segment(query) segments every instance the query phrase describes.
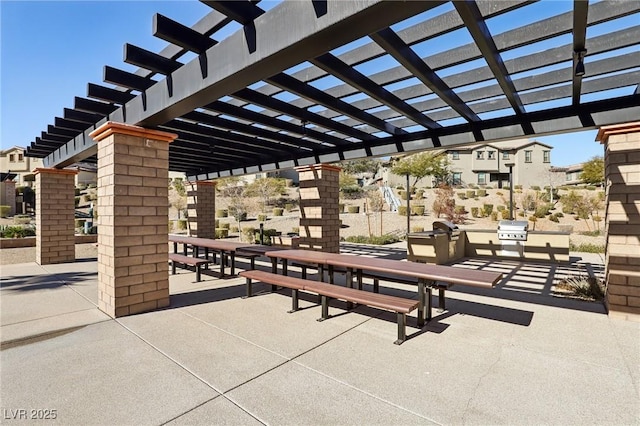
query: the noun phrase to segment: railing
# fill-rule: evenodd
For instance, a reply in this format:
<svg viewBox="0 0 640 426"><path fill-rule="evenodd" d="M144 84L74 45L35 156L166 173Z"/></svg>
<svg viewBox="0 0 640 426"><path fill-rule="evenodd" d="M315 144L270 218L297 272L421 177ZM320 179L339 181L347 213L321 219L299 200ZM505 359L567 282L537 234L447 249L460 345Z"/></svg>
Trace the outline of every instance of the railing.
<svg viewBox="0 0 640 426"><path fill-rule="evenodd" d="M380 189L384 199L387 204L392 212L396 212L401 203L400 199L395 195L392 189L388 186L381 186Z"/></svg>

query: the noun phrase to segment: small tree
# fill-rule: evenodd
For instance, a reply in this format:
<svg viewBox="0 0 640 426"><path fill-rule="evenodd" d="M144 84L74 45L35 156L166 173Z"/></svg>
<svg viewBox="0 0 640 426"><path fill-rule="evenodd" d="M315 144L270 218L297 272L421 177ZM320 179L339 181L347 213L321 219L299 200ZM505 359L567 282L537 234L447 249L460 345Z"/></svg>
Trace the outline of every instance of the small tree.
<svg viewBox="0 0 640 426"><path fill-rule="evenodd" d="M427 176L433 176L439 182L445 182L449 174L449 162L446 155L439 153L435 154L430 152L424 152L405 157L397 161L391 168L392 173L399 175L408 175L413 178L412 188L416 185L419 180Z"/></svg>
<svg viewBox="0 0 640 426"><path fill-rule="evenodd" d="M267 205L271 204L272 197L281 195L286 186L284 179L272 178L268 178L261 178L256 180L246 187L244 194L247 196L256 196L260 198L262 210L263 214L266 210Z"/></svg>
<svg viewBox="0 0 640 426"><path fill-rule="evenodd" d="M599 156L595 156L590 160L583 164L583 170L580 177L582 181L588 184L597 185L604 183L604 170L605 166L603 157Z"/></svg>
<svg viewBox="0 0 640 426"><path fill-rule="evenodd" d="M435 200L433 204L433 209L435 217L438 218L443 215L444 215L447 220L453 223L460 224L466 223L467 213L464 209L456 209L453 189L449 186L441 183L435 191Z"/></svg>
<svg viewBox="0 0 640 426"><path fill-rule="evenodd" d="M357 183L357 179L352 175L341 171L339 175L339 186L340 196L343 198L358 198L362 194L362 190Z"/></svg>
<svg viewBox="0 0 640 426"><path fill-rule="evenodd" d="M185 190L184 182L182 178L174 178L170 185L169 192L169 204L177 210L177 219L181 219L181 213L186 209L187 205L186 188Z"/></svg>
<svg viewBox="0 0 640 426"><path fill-rule="evenodd" d="M379 191L375 190L371 190L366 192L367 200L367 207L366 212L368 217L370 213L374 213L374 217L376 216L375 213L379 213L380 235L383 235L382 230L382 214L384 207L385 203L384 199ZM369 229L370 238L372 235L371 229Z"/></svg>
<svg viewBox="0 0 640 426"><path fill-rule="evenodd" d="M240 224L242 220L246 219L249 211L249 203L245 191L245 187L241 185L237 185L233 186L226 187L226 193L229 198L228 205L229 214L235 219L239 230L242 229Z"/></svg>

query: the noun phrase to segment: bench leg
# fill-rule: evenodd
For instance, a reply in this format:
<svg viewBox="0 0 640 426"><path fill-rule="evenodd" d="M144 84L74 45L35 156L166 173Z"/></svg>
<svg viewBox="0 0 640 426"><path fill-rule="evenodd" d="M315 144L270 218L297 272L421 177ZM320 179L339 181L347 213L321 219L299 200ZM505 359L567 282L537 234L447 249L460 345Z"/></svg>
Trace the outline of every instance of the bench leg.
<svg viewBox="0 0 640 426"><path fill-rule="evenodd" d="M244 297L248 298L252 297L252 281L250 278L246 278L246 296Z"/></svg>
<svg viewBox="0 0 640 426"><path fill-rule="evenodd" d="M301 265L301 278L303 279L307 279L307 267L303 265L302 267Z"/></svg>
<svg viewBox="0 0 640 426"><path fill-rule="evenodd" d="M299 309L298 296L298 290L296 289L292 289L291 291L292 305L292 309L287 313L292 313L297 311Z"/></svg>
<svg viewBox="0 0 640 426"><path fill-rule="evenodd" d="M398 337L394 344L399 345L403 343L406 339L406 315L402 313L397 313L397 319L398 331L397 335Z"/></svg>
<svg viewBox="0 0 640 426"><path fill-rule="evenodd" d="M353 271L351 268L347 268L346 277L346 287L349 288L353 288ZM353 309L354 305L352 302L348 301L347 304L347 310L349 310Z"/></svg>
<svg viewBox="0 0 640 426"><path fill-rule="evenodd" d="M230 255L230 263L231 263L230 267L231 271L231 276L234 276L235 274L235 251L232 251Z"/></svg>
<svg viewBox="0 0 640 426"><path fill-rule="evenodd" d="M321 322L329 318L328 308L329 298L326 296L322 295L321 298L322 302L322 316L317 321Z"/></svg>
<svg viewBox="0 0 640 426"><path fill-rule="evenodd" d="M379 293L379 280L378 278L374 278L373 283L373 289L374 293Z"/></svg>
<svg viewBox="0 0 640 426"><path fill-rule="evenodd" d="M253 255L250 259L250 266L251 270L255 270L255 258Z"/></svg>
<svg viewBox="0 0 640 426"><path fill-rule="evenodd" d="M439 305L438 312L443 312L446 310L445 305L445 289L443 288L439 288L438 292L438 301Z"/></svg>
<svg viewBox="0 0 640 426"><path fill-rule="evenodd" d="M172 276L173 275L177 274L176 273L176 262L172 260L171 263Z"/></svg>
<svg viewBox="0 0 640 426"><path fill-rule="evenodd" d="M196 282L200 282L201 280L201 265L196 265Z"/></svg>

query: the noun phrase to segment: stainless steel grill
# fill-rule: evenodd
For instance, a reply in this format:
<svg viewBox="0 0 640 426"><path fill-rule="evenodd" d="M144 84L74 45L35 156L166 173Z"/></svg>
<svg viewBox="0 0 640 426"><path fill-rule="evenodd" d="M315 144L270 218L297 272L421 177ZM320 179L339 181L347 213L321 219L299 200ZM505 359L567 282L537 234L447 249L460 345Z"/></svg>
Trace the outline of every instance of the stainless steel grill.
<svg viewBox="0 0 640 426"><path fill-rule="evenodd" d="M460 233L458 226L453 223L448 221L439 220L433 222L433 230L443 232L447 234L450 241L457 241L459 237Z"/></svg>
<svg viewBox="0 0 640 426"><path fill-rule="evenodd" d="M528 233L528 221L515 221L503 220L499 222L498 229L498 236L499 240L518 241L526 241Z"/></svg>

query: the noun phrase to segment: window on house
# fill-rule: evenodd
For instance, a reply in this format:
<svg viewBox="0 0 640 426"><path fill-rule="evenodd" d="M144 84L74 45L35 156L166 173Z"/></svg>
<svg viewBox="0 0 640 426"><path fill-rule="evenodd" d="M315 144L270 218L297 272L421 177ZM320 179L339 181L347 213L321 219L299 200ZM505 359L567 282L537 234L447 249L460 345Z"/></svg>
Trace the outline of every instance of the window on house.
<svg viewBox="0 0 640 426"><path fill-rule="evenodd" d="M545 163L549 163L550 161L550 151L546 150L544 151L543 152L543 162Z"/></svg>
<svg viewBox="0 0 640 426"><path fill-rule="evenodd" d="M566 181L570 181L571 179L571 173L567 173L566 176Z"/></svg>
<svg viewBox="0 0 640 426"><path fill-rule="evenodd" d="M479 159L483 159L484 157L484 151L477 151L476 154L476 158Z"/></svg>
<svg viewBox="0 0 640 426"><path fill-rule="evenodd" d="M509 153L510 152L504 151L502 153L502 159L507 160L510 158Z"/></svg>
<svg viewBox="0 0 640 426"><path fill-rule="evenodd" d="M487 151L488 159L491 160L495 158L495 151Z"/></svg>
<svg viewBox="0 0 640 426"><path fill-rule="evenodd" d="M13 154L9 154L9 161L11 162L15 162L15 155Z"/></svg>
<svg viewBox="0 0 640 426"><path fill-rule="evenodd" d="M478 184L480 185L482 185L486 184L486 173L482 172L478 172L477 177L478 175Z"/></svg>
<svg viewBox="0 0 640 426"><path fill-rule="evenodd" d="M452 160L458 160L459 158L459 152L457 151L451 151L451 154Z"/></svg>
<svg viewBox="0 0 640 426"><path fill-rule="evenodd" d="M532 151L528 150L526 151L525 152L525 162L527 163L531 163L532 161Z"/></svg>
<svg viewBox="0 0 640 426"><path fill-rule="evenodd" d="M453 175L453 185L461 185L461 172L454 172Z"/></svg>
<svg viewBox="0 0 640 426"><path fill-rule="evenodd" d="M18 154L18 161L20 162L24 161L24 157L23 154Z"/></svg>

